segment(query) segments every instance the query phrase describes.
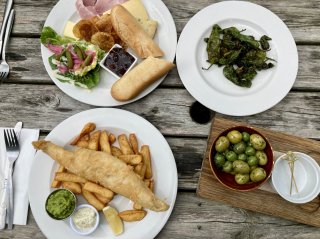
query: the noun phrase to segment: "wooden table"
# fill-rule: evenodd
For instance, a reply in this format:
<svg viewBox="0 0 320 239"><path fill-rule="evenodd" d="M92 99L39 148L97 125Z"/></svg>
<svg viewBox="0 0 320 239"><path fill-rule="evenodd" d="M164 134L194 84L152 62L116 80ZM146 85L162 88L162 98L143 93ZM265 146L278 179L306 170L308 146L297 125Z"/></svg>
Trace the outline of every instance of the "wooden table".
<svg viewBox="0 0 320 239"><path fill-rule="evenodd" d="M159 87L146 97L139 101L119 108L133 112L144 117L157 127L167 139L173 151L178 168L179 186L176 204L173 212L167 224L159 234L157 238L316 238L320 238L320 229L286 220L257 213L202 199L195 195L202 160L210 124L199 124L193 121L189 114L189 108L196 101L184 88L176 70L173 70ZM45 20L57 0L16 0L14 6L16 13L16 18L8 51L8 59L11 69L10 77L0 88L0 126L13 126L16 121L22 120L27 128L40 128L42 137L46 136L56 125L68 117L77 113L94 107L79 102L69 97L56 87L46 72L41 59L39 36ZM258 126L320 140L320 0L305 1L297 0L280 1L276 0L256 0L252 2L262 5L277 14L289 27L298 46L299 56L299 70L297 79L290 93L277 105L268 111L248 117L224 117L234 119ZM172 14L176 24L179 35L188 20L201 9L217 1L211 0L163 0ZM0 238L40 239L45 238L35 222L30 209L27 226L15 226L14 230L0 231ZM1 0L0 5L1 17L6 1ZM222 116L214 111L212 116Z"/></svg>

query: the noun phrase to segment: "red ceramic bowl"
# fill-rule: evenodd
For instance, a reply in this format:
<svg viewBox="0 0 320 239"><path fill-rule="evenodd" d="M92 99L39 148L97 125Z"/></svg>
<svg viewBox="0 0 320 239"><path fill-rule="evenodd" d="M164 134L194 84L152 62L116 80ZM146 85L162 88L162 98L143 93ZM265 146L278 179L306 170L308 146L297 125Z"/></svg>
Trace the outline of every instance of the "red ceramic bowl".
<svg viewBox="0 0 320 239"><path fill-rule="evenodd" d="M273 158L273 151L271 146L266 137L264 137L261 133L254 129L250 127L244 126L234 126L223 131L215 140L211 146L209 157L210 166L213 173L216 177L218 181L228 188L233 190L240 191L250 191L258 188L264 183L268 180L271 175L274 163ZM215 148L215 144L217 140L220 136L226 136L231 130L237 130L242 133L244 131L250 134L250 135L254 133L258 134L263 137L266 142L266 146L264 150L267 156L268 160L267 164L264 166L258 166L265 169L267 175L265 179L259 182L251 182L243 185L237 184L235 180L235 176L229 173L224 172L216 167L213 159L216 152Z"/></svg>

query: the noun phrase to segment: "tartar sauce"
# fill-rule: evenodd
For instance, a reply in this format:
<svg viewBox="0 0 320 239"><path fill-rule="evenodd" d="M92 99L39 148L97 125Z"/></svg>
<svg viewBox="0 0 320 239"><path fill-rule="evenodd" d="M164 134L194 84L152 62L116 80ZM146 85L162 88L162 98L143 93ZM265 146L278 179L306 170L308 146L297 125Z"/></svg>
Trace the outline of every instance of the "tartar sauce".
<svg viewBox="0 0 320 239"><path fill-rule="evenodd" d="M91 229L95 225L97 218L96 219L96 214L94 210L90 208L84 207L85 208L80 208L80 209L76 211L72 218L73 221L76 226L77 227L81 230L86 230Z"/></svg>

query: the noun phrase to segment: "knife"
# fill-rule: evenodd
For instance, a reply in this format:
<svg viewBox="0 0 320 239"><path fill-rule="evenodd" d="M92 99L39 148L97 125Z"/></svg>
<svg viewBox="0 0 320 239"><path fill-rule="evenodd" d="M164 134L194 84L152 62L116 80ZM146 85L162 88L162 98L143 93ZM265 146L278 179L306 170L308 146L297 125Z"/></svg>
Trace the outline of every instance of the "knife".
<svg viewBox="0 0 320 239"><path fill-rule="evenodd" d="M19 122L15 125L14 130L15 131L18 141L20 139L20 135L23 124L22 122Z"/></svg>
<svg viewBox="0 0 320 239"><path fill-rule="evenodd" d="M3 230L5 228L6 218L6 210L8 202L8 197L7 199L6 193L3 193L3 194L0 201L0 230ZM18 122L15 126L14 129L18 139L19 141L21 131L23 124L22 122ZM3 185L3 188L6 188L6 185ZM7 219L8 221L8 218Z"/></svg>
<svg viewBox="0 0 320 239"><path fill-rule="evenodd" d="M5 8L4 15L1 28L0 33L0 56L2 55L3 41L5 39L3 39L6 28L7 23L9 16L11 10L13 5L13 0L7 0L6 6Z"/></svg>

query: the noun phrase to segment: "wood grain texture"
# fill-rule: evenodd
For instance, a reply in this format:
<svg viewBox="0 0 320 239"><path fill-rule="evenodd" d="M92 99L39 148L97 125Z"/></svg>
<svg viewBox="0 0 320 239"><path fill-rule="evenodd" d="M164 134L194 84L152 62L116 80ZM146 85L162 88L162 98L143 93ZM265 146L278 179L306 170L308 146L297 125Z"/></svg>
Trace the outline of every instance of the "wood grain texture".
<svg viewBox="0 0 320 239"><path fill-rule="evenodd" d="M235 206L280 217L315 226L320 227L320 211L318 210L312 213L306 210L299 205L288 202L280 197L279 195L259 189L247 192L238 192L227 189L215 178L210 169L209 161L210 147L217 136L226 129L238 125L242 125L245 123L232 121L221 118L216 118L213 122L208 141L208 144L204 159L202 166L197 192L199 196L226 203ZM282 152L286 152L292 150L305 153L311 156L320 164L320 142L294 137L290 135L254 127L258 131L267 138L275 151Z"/></svg>
<svg viewBox="0 0 320 239"><path fill-rule="evenodd" d="M296 42L311 43L319 42L320 26L320 10L318 7L320 4L320 0L310 1L301 1L297 0L289 1L284 1L272 0L270 1L256 0L250 2L258 4L270 10L279 16L279 18L283 20L290 30ZM178 33L180 33L187 22L192 16L205 7L217 2L221 2L222 1L206 0L189 1L181 0L164 0L170 11L174 13L174 18L177 28Z"/></svg>
<svg viewBox="0 0 320 239"><path fill-rule="evenodd" d="M299 239L318 239L320 236L320 229L313 227L300 224L287 220L237 208L220 203L207 200L202 198L196 197L195 193L180 192L177 196L175 207L172 214L164 228L156 238L160 239L177 238L181 238L192 239L196 238L209 239L254 239L258 238L263 239L280 239L278 238L290 239L294 238ZM15 226L13 231L6 230L1 232L0 239L44 239L46 238L39 229L32 215L31 210L29 210L28 222L28 226Z"/></svg>
<svg viewBox="0 0 320 239"><path fill-rule="evenodd" d="M38 38L17 38L15 37L11 39L8 50L8 61L12 71L6 82L11 83L53 84L53 82L48 75L42 62L40 47L40 42ZM298 75L292 90L320 90L320 84L318 84L320 77L320 48L317 46L307 46L303 45L298 47L299 57L299 66ZM171 71L161 85L161 87L184 87L179 77L177 69Z"/></svg>
<svg viewBox="0 0 320 239"><path fill-rule="evenodd" d="M176 204L173 213L168 222L157 238L188 238L247 239L260 238L265 239L290 238L316 239L320 238L320 229L279 218L265 215L197 197L195 191L200 173L201 164L206 147L207 136L210 129L210 124L200 125L192 121L189 115L189 107L195 100L184 88L176 69L173 69L158 89L143 99L129 105L120 107L143 116L157 127L166 137L174 154L178 169L179 187ZM14 7L17 14L8 51L8 58L11 69L10 78L0 88L0 126L10 126L19 120L24 120L25 127L40 128L43 136L50 132L56 125L71 115L94 107L76 101L63 93L56 87L48 76L42 63L39 38L42 27L49 13L58 0L15 0ZM288 26L298 44L299 58L299 70L297 79L291 92L282 102L268 111L249 117L224 117L228 119L238 120L257 126L310 138L320 139L320 87L319 82L320 64L320 0L303 1L297 0L284 1L272 0L268 1L254 0L253 2L266 7L277 14ZM178 0L163 0L171 12L177 26L178 36L190 18L202 8L219 1L213 0L198 0L194 1ZM16 226L13 231L0 231L0 239L41 239L45 238L36 224L31 212L29 211L28 226ZM0 17L3 13L5 0L0 0ZM221 113L214 116L220 117Z"/></svg>
<svg viewBox="0 0 320 239"><path fill-rule="evenodd" d="M0 126L9 125L17 119L23 119L26 127L39 128L46 131L50 131L59 123L65 119L79 112L90 109L94 107L79 102L69 97L54 85L41 85L27 84L23 85L15 84L7 84L0 88L0 106L1 110L0 119ZM195 101L185 89L156 89L152 93L135 103L119 107L120 108L131 111L145 118L153 124L165 135L196 137L207 137L210 126L208 123L203 125L193 122L189 114L189 107ZM233 119L240 119L244 122L271 129L278 131L282 131L310 138L320 138L320 108L319 106L320 96L319 92L292 92L283 100L278 105L267 111L257 115L246 117L227 117Z"/></svg>
<svg viewBox="0 0 320 239"><path fill-rule="evenodd" d="M318 7L320 4L320 0L304 1L297 0L287 1L279 1L275 0L267 1L259 0L249 1L255 3L256 3L269 9L279 16L288 26L297 42L319 42L320 28L320 10ZM13 33L20 36L26 35L31 36L39 36L41 30L45 20L54 5L56 4L57 0L46 0L42 1L26 0L27 1L17 0L14 5L17 13ZM211 0L199 0L195 1L175 0L164 0L164 2L172 13L177 26L178 33L180 33L187 22L193 15L203 8L219 1ZM5 1L0 1L0 12L3 12Z"/></svg>

